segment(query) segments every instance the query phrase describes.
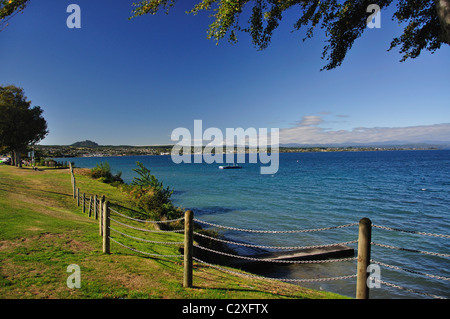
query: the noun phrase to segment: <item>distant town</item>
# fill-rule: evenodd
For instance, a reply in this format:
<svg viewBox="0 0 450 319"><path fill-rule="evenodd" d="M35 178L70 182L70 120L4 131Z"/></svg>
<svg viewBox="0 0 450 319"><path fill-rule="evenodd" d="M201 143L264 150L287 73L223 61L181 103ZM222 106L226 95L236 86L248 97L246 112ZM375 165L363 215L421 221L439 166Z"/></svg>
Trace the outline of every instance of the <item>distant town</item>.
<svg viewBox="0 0 450 319"><path fill-rule="evenodd" d="M100 157L123 156L156 155L170 155L174 145L146 146L126 146L128 145L118 146L98 145L97 143L87 140L88 141L78 142L71 145L35 145L33 148L36 157L54 158L75 157ZM448 148L448 145L438 145L418 144L416 145L380 146L288 146L281 146L278 152L338 152L361 151L378 151L401 150L427 150ZM192 147L191 150L192 154L201 152L201 149L196 149ZM245 152L255 152L256 150L247 148ZM234 153L238 150L235 146Z"/></svg>

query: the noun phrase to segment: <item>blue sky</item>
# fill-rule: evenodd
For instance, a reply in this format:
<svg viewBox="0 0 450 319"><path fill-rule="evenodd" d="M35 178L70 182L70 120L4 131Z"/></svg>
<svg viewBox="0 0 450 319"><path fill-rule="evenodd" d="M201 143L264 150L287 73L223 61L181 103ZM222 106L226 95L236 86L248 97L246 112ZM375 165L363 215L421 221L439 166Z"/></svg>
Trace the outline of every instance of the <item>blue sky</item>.
<svg viewBox="0 0 450 319"><path fill-rule="evenodd" d="M450 142L450 46L444 45L434 55L424 51L419 58L401 63L398 50L387 52L391 39L401 33L401 28L391 20L392 12L381 12L381 29L368 29L355 43L341 67L331 71L319 72L326 62L320 58L325 41L319 29L313 39L302 43L303 32L291 32L296 12L289 12L276 32L268 49L260 52L254 48L247 34L238 34L239 42L233 46L225 40L216 45L215 41L206 39L207 28L212 21L206 12L197 16L184 14L197 1L179 1L169 15L144 16L128 21L134 1L80 0L33 0L24 12L11 19L10 24L0 35L0 85L12 84L23 87L32 104L42 106L51 133L40 144L70 144L87 138L103 145L148 145L176 143L170 140L171 132L180 126L193 130L194 119L203 119L203 127L232 128L280 128L280 143L337 143L403 141L409 142L438 141ZM70 29L66 27L67 7L72 2L81 7L81 29Z"/></svg>

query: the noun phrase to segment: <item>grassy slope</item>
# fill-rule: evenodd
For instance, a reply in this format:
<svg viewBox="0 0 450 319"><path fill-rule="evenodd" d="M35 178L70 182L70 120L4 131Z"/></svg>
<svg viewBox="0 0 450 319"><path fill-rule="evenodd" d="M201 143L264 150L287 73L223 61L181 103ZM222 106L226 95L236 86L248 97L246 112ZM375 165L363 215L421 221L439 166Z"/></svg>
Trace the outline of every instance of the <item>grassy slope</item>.
<svg viewBox="0 0 450 319"><path fill-rule="evenodd" d="M187 298L341 298L338 295L305 289L295 285L232 275L194 262L194 288L188 289L182 288L183 272L182 259L164 258L151 258L124 248L111 242L112 255L104 255L101 250L101 239L98 234L98 222L82 213L71 195L72 190L68 170L50 170L36 171L0 165L0 299L20 298ZM91 194L103 194L113 203L120 203L126 207L126 198L117 188L98 182L82 175L82 170L75 171L81 192L89 190ZM112 231L111 236L128 245L144 252L162 254L178 254L178 245L154 245L143 242L133 241ZM170 241L179 242L183 240L182 234L170 233L159 234L138 232L132 229L123 228L113 222L112 227L137 237L158 241ZM81 270L81 289L67 289L66 281L69 275L66 270L70 264L78 264ZM142 224L136 225L141 228L150 227Z"/></svg>

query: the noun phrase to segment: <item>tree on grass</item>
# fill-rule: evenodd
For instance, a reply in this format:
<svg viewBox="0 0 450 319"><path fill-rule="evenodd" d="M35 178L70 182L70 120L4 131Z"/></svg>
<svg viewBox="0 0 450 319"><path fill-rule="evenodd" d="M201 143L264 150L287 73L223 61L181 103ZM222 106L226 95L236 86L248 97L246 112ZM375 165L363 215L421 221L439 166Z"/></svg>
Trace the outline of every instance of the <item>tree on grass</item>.
<svg viewBox="0 0 450 319"><path fill-rule="evenodd" d="M31 101L27 101L27 99L22 88L10 85L11 86L0 86L0 145L6 148L12 155L12 165L21 166L21 153L26 151L28 146L36 144L44 138L48 133L46 120L42 116L43 110L38 106L31 107Z"/></svg>

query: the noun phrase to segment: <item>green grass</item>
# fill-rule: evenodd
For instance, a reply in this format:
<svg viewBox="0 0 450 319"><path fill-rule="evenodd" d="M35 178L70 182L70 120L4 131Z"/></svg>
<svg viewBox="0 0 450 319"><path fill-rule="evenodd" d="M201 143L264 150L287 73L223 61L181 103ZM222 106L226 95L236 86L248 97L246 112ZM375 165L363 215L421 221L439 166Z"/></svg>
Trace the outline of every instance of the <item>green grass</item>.
<svg viewBox="0 0 450 319"><path fill-rule="evenodd" d="M37 171L0 165L0 299L21 298L79 298L83 299L112 298L167 298L171 299L188 298L238 298L242 299L285 298L343 298L335 294L307 289L295 285L234 275L194 262L194 288L182 288L183 274L182 258L155 258L131 251L111 242L111 255L103 254L98 222L84 214L73 199L69 171L52 169ZM83 174L83 170L76 170L77 184L81 191L91 195L105 195L114 209L124 212L131 207L125 194L113 186L101 183ZM179 245L157 245L139 241L111 232L112 237L129 246L147 253L168 255L179 254ZM176 233L147 233L123 227L112 221L111 227L129 235L149 240L160 241L183 242L183 235ZM68 288L66 282L69 275L66 268L72 264L78 264L81 270L81 289ZM152 224L144 224L126 220L127 224L142 228L151 228ZM125 221L121 216L111 216L115 219Z"/></svg>

